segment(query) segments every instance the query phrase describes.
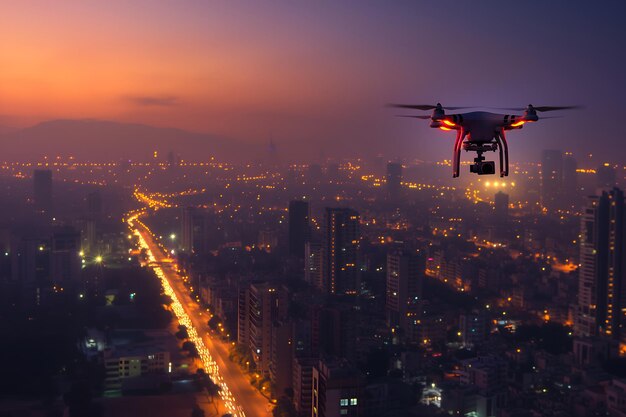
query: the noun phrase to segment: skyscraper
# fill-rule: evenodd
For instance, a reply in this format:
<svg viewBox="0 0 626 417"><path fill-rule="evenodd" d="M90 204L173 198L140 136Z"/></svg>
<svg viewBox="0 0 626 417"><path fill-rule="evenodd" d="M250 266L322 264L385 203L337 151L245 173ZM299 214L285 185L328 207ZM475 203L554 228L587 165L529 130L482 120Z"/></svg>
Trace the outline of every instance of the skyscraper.
<svg viewBox="0 0 626 417"><path fill-rule="evenodd" d="M193 236L194 224L193 220L194 214L194 207L184 207L181 216L180 251L190 254L193 252Z"/></svg>
<svg viewBox="0 0 626 417"><path fill-rule="evenodd" d="M625 228L624 194L619 188L613 188L612 190L590 198L589 204L584 212L581 225L579 284L578 312L574 329L578 335L588 335L603 334L626 342L626 332L620 332L621 324L626 322L626 316L622 310L626 305L626 276L623 265L626 258L624 240Z"/></svg>
<svg viewBox="0 0 626 417"><path fill-rule="evenodd" d="M205 254L209 247L208 237L208 212L192 207L186 207L182 209L181 220L181 225L179 247L181 251L188 254L197 253Z"/></svg>
<svg viewBox="0 0 626 417"><path fill-rule="evenodd" d="M499 226L503 226L508 223L509 207L509 195L500 191L496 193L494 198L495 218Z"/></svg>
<svg viewBox="0 0 626 417"><path fill-rule="evenodd" d="M322 264L323 290L332 294L357 294L360 286L360 272L358 262L360 243L359 213L354 210L347 208L326 208L324 216L322 250L323 260Z"/></svg>
<svg viewBox="0 0 626 417"><path fill-rule="evenodd" d="M562 189L563 169L563 158L561 150L544 150L542 154L541 177L541 207L549 212L556 210L561 205L560 198Z"/></svg>
<svg viewBox="0 0 626 417"><path fill-rule="evenodd" d="M302 259L305 253L305 242L309 241L310 236L309 217L310 217L309 204L308 202L299 200L294 200L289 203L289 252L290 256Z"/></svg>
<svg viewBox="0 0 626 417"><path fill-rule="evenodd" d="M425 270L425 258L418 252L410 251L395 250L387 254L386 302L386 306L388 319L388 323L393 326L398 325L404 328L408 312L415 311L422 296L422 289Z"/></svg>
<svg viewBox="0 0 626 417"><path fill-rule="evenodd" d="M604 188L609 188L615 186L616 182L616 173L615 168L608 163L604 163L598 167L596 172L597 186Z"/></svg>
<svg viewBox="0 0 626 417"><path fill-rule="evenodd" d="M402 164L398 163L390 162L387 164L386 177L386 181L387 191L389 198L393 199L397 199L400 195L401 185L402 180L403 170Z"/></svg>
<svg viewBox="0 0 626 417"><path fill-rule="evenodd" d="M54 283L64 284L78 284L80 278L81 266L81 260L79 256L80 248L80 233L70 227L63 227L54 231L52 237L51 241L50 264L51 278Z"/></svg>
<svg viewBox="0 0 626 417"><path fill-rule="evenodd" d="M36 209L40 211L49 212L52 208L52 170L44 170L36 169L33 174L34 196L34 204Z"/></svg>
<svg viewBox="0 0 626 417"><path fill-rule="evenodd" d="M274 322L287 319L288 297L285 288L275 286L268 283L253 283L249 286L247 312L245 312L248 322L248 339L247 344L250 349L258 371L264 375L269 377L272 349L272 327Z"/></svg>
<svg viewBox="0 0 626 417"><path fill-rule="evenodd" d="M323 248L321 243L315 242L306 242L305 247L305 281L317 288L323 288L322 271L322 262L323 254L322 250Z"/></svg>
<svg viewBox="0 0 626 417"><path fill-rule="evenodd" d="M563 192L563 198L564 204L566 204L568 209L575 208L573 209L578 209L581 202L580 201L578 195L577 166L577 162L571 153L566 153L563 159L563 184L562 188Z"/></svg>

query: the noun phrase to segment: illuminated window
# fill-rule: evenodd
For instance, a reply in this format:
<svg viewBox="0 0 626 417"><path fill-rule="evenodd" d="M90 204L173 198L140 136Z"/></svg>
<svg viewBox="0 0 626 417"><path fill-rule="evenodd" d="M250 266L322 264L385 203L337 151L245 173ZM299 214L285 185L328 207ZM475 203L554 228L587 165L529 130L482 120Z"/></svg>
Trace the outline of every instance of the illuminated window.
<svg viewBox="0 0 626 417"><path fill-rule="evenodd" d="M350 401L350 405L352 406L356 406L357 404L357 398L351 398Z"/></svg>
<svg viewBox="0 0 626 417"><path fill-rule="evenodd" d="M349 400L347 398L343 398L341 399L340 400L340 406L348 406L349 404Z"/></svg>

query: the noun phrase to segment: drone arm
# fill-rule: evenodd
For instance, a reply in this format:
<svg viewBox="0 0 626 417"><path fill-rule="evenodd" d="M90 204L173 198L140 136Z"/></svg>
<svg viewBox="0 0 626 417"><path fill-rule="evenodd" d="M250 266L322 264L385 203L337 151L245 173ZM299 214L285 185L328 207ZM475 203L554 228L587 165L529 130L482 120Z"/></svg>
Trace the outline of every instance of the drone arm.
<svg viewBox="0 0 626 417"><path fill-rule="evenodd" d="M458 177L460 172L460 160L461 146L464 136L463 129L457 130L455 142L454 147L453 159L452 163L453 167L453 178Z"/></svg>
<svg viewBox="0 0 626 417"><path fill-rule="evenodd" d="M508 145L505 134L505 128L502 128L497 134L497 139L499 143L500 151L500 159L501 177L508 176L509 170L508 147ZM503 159L502 159L504 153L504 167L502 163Z"/></svg>

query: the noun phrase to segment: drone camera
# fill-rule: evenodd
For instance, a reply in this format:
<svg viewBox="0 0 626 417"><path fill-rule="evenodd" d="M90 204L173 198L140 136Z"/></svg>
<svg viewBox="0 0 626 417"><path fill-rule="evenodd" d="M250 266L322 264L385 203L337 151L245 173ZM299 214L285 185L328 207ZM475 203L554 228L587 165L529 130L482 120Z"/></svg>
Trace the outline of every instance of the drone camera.
<svg viewBox="0 0 626 417"><path fill-rule="evenodd" d="M495 161L479 161L470 166L470 172L475 173L479 175L491 175L495 174Z"/></svg>

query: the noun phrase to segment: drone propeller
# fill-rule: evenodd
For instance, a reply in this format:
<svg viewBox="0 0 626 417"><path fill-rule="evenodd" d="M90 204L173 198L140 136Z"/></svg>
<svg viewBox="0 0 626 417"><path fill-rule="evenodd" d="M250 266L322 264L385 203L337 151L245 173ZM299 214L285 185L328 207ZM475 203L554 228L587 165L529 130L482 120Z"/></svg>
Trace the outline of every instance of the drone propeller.
<svg viewBox="0 0 626 417"><path fill-rule="evenodd" d="M389 107L409 109L424 110L429 110L436 109L438 105L422 104L415 104L417 105L409 104L394 104L393 103L386 105ZM450 110L455 110L469 108L473 106L442 106L443 109Z"/></svg>
<svg viewBox="0 0 626 417"><path fill-rule="evenodd" d="M539 112L544 112L560 110L579 109L583 107L578 105L564 106L534 106L530 105L527 107L513 107L509 108L491 107L489 108L502 110L523 111L527 110L531 108Z"/></svg>
<svg viewBox="0 0 626 417"><path fill-rule="evenodd" d="M565 116L543 116L539 118L541 119L539 120L548 119L558 118L562 118Z"/></svg>
<svg viewBox="0 0 626 417"><path fill-rule="evenodd" d="M534 109L540 112L554 111L559 110L579 109L583 107L582 106L575 105L571 106L546 106L534 107Z"/></svg>
<svg viewBox="0 0 626 417"><path fill-rule="evenodd" d="M396 117L417 118L420 119L428 120L426 119L431 119L431 116L423 115L396 115Z"/></svg>

